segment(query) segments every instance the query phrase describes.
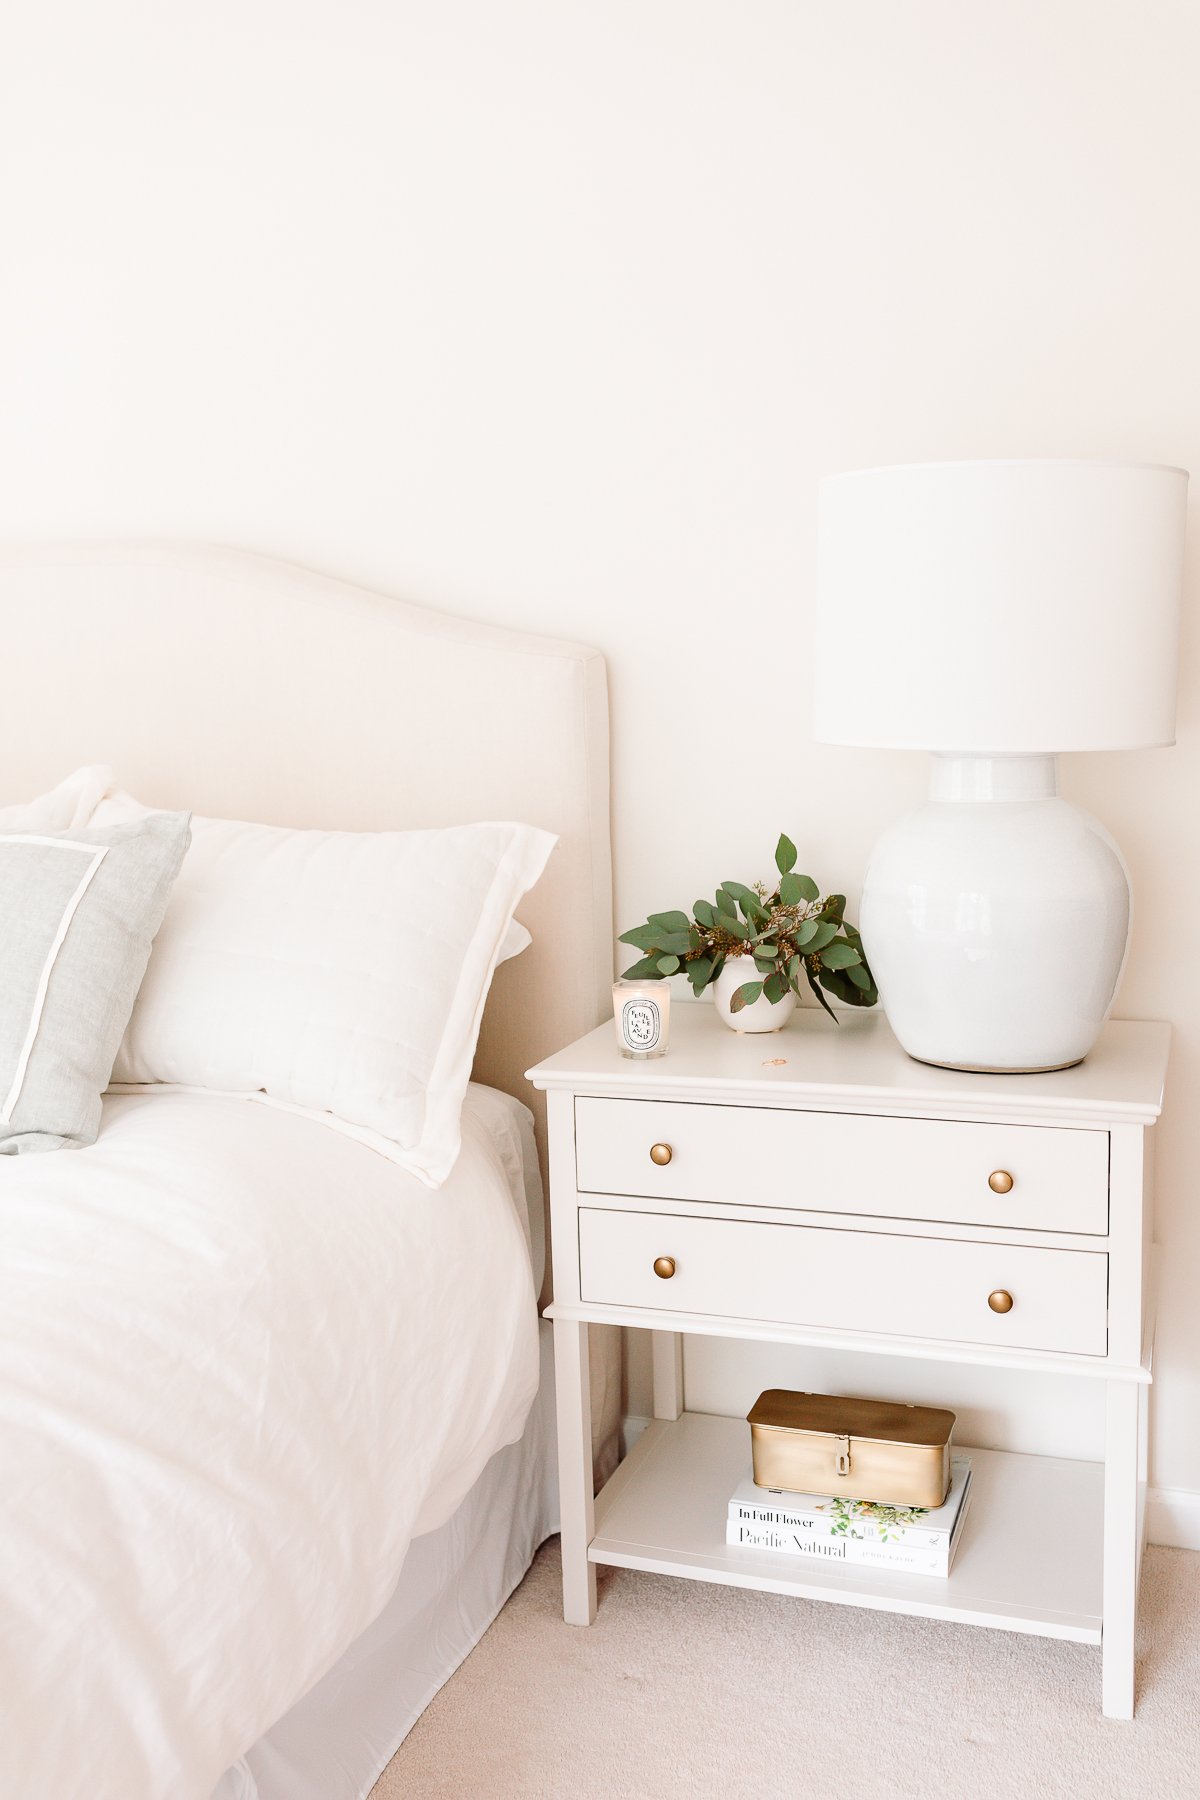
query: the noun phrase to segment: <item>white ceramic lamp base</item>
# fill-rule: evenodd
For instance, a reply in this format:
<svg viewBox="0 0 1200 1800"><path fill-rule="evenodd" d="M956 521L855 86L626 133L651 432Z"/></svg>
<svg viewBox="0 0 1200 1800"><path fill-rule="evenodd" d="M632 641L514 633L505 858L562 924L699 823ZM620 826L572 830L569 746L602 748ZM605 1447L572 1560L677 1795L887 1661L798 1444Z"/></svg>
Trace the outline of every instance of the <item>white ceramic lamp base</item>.
<svg viewBox="0 0 1200 1800"><path fill-rule="evenodd" d="M1054 756L936 757L929 803L887 829L869 859L860 916L864 945L891 1025L902 1047L917 1060L950 1067L996 1072L1029 1072L1070 1066L1087 1055L1115 998L1128 943L1131 903L1127 871L1116 844L1096 821L1058 797Z"/></svg>

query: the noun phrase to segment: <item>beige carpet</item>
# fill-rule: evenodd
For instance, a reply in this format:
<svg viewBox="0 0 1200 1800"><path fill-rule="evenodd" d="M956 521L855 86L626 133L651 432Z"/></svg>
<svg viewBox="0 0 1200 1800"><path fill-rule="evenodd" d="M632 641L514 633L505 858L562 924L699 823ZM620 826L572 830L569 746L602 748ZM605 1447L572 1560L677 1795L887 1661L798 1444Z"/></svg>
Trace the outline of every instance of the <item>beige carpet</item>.
<svg viewBox="0 0 1200 1800"><path fill-rule="evenodd" d="M1200 1800L1200 1553L1151 1548L1143 1574L1138 1717L1132 1725L1103 1720L1100 1713L1098 1649L623 1571L602 1571L599 1619L589 1631L564 1626L560 1613L556 1539L542 1549L528 1576L481 1643L429 1707L373 1790L372 1800L519 1800L973 1800Z"/></svg>

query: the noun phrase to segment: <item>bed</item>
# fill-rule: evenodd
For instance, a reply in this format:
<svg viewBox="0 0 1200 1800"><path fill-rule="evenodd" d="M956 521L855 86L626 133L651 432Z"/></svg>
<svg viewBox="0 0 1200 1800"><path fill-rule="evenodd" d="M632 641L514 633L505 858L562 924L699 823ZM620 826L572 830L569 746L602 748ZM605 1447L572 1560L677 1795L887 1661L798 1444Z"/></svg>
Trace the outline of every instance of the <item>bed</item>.
<svg viewBox="0 0 1200 1800"><path fill-rule="evenodd" d="M88 1151L4 1159L10 1255L2 1337L9 1521L55 1540L53 1560L10 1556L6 1703L23 1694L21 1729L7 1732L7 1790L158 1800L361 1800L423 1706L489 1623L556 1522L548 1361L534 1303L544 1272L540 1115L522 1071L602 1016L612 971L605 676L601 657L581 647L460 621L240 551L157 545L68 545L0 551L0 601L8 679L0 726L1 800L43 792L75 766L105 762L150 806L311 831L378 833L513 817L558 834L548 867L517 910L534 941L496 969L482 1023L457 1162L436 1193L330 1121L225 1093L132 1083L106 1097L100 1137ZM597 1359L600 1463L612 1461L620 1373L611 1347Z"/></svg>

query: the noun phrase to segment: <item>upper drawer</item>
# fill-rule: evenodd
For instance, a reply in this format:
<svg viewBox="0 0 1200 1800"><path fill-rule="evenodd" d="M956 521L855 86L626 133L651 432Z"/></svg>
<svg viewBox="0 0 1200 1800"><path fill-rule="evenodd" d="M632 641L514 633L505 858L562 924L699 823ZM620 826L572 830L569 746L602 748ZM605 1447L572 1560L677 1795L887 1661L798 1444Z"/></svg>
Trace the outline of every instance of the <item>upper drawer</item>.
<svg viewBox="0 0 1200 1800"><path fill-rule="evenodd" d="M577 1180L580 1191L1029 1229L1103 1235L1108 1230L1108 1136L1107 1132L686 1103L579 1097L575 1105Z"/></svg>

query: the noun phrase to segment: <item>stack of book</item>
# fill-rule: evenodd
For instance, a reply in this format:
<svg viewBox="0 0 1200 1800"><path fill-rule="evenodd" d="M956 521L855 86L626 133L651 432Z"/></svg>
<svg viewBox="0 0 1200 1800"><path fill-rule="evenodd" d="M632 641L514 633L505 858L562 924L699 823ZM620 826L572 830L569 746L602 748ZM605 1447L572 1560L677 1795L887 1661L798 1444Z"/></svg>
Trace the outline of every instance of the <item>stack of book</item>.
<svg viewBox="0 0 1200 1800"><path fill-rule="evenodd" d="M869 1501L761 1488L750 1477L740 1483L729 1502L726 1543L748 1549L776 1551L816 1560L868 1565L927 1575L948 1576L971 1499L971 1465L968 1455L954 1454L951 1463L951 1483L945 1503L937 1509L895 1507Z"/></svg>

